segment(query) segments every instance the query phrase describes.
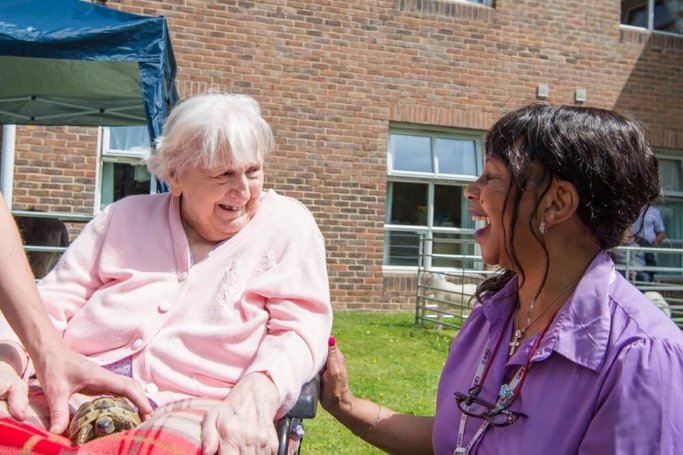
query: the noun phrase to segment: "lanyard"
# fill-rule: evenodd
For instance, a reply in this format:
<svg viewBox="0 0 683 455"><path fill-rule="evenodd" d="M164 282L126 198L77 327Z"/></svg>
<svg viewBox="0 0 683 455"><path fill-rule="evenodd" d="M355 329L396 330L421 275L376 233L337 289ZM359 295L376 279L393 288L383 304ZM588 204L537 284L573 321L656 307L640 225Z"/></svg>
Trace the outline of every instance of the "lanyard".
<svg viewBox="0 0 683 455"><path fill-rule="evenodd" d="M529 370L531 365L531 359L538 347L542 339L549 328L554 318L551 319L534 342L526 362L518 370L511 381L507 384L502 384L500 389L499 396L495 404L497 408L505 408L517 398L521 392L521 388ZM477 366L470 390L481 387L489 371L492 363L491 358L496 355L500 346L503 336L507 329L503 329L497 341L493 353L487 345L485 348L481 360ZM466 447L463 446L465 427L468 415L461 411L461 415L456 446L452 455L467 455L489 426L489 422L485 419L475 433L472 439ZM505 327L510 323L513 312L508 318Z"/></svg>

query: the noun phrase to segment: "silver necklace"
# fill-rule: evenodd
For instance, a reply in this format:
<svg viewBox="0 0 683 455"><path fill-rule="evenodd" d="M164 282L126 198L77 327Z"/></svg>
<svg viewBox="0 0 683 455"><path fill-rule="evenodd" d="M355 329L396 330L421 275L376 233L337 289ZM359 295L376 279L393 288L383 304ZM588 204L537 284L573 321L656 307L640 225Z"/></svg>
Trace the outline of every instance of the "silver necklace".
<svg viewBox="0 0 683 455"><path fill-rule="evenodd" d="M532 320L531 318L536 301L536 298L533 298L527 312L527 323L525 327L518 328L514 330L512 340L508 343L509 347L509 351L508 356L511 357L519 346L528 329L546 313L547 313L549 309L559 302L561 297L577 286L578 282L577 282L562 292L552 301ZM517 318L515 313L515 317L513 320L513 327ZM519 310L519 305L516 312L516 314Z"/></svg>

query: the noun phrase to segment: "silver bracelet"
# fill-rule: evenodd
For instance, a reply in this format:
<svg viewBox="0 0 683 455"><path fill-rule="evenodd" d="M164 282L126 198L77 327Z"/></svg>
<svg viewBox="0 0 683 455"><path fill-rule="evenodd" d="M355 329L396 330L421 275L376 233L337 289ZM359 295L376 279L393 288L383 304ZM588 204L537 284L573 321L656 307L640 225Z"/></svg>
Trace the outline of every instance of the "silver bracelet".
<svg viewBox="0 0 683 455"><path fill-rule="evenodd" d="M383 407L380 405L378 405L378 411L375 419L363 432L357 433L355 434L359 437L363 439L367 436L382 419L382 413Z"/></svg>

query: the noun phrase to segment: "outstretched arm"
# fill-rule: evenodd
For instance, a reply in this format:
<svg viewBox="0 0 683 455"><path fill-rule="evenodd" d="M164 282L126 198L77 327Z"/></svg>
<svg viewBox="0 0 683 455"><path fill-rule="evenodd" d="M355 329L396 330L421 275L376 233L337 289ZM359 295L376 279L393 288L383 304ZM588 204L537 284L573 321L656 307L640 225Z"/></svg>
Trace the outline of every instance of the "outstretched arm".
<svg viewBox="0 0 683 455"><path fill-rule="evenodd" d="M50 409L51 432L62 433L68 424L68 398L77 391L87 391L93 393L112 393L128 397L139 408L143 418L151 414L151 408L140 385L131 379L115 375L89 361L70 350L63 342L48 317L37 290L32 273L22 247L22 243L15 223L1 196L0 199L0 309L32 358L37 375L43 387ZM22 400L23 406L14 406L13 416L23 420L26 403Z"/></svg>
<svg viewBox="0 0 683 455"><path fill-rule="evenodd" d="M373 402L355 397L349 388L348 375L343 355L336 345L334 338L330 338L328 354L325 370L322 376L320 401L323 407L339 421L355 434L371 444L387 452L395 454L433 454L431 438L434 418L401 414Z"/></svg>

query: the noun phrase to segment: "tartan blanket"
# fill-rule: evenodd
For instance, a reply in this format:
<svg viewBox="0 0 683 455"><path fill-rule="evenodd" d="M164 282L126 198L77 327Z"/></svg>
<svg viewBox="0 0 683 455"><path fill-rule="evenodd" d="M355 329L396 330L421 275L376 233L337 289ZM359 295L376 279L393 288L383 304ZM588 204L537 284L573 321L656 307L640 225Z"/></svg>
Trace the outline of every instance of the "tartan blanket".
<svg viewBox="0 0 683 455"><path fill-rule="evenodd" d="M22 422L17 422L9 418L3 417L0 421L0 455L79 455L150 454L169 455L200 454L201 450L197 442L171 429L160 427L139 428L93 440L81 446L73 446L67 437L52 434Z"/></svg>
<svg viewBox="0 0 683 455"><path fill-rule="evenodd" d="M49 411L45 397L40 387L33 385L29 387L29 405L24 423L10 418L6 403L0 399L0 455L178 455L201 455L201 423L207 411L218 403L215 399L191 398L170 403L156 409L151 419L134 429L95 439L81 446L72 445L66 434L60 435L51 434L47 430ZM94 398L86 395L74 394L69 401L71 415L84 402ZM291 434L290 439L290 453L296 453L301 435Z"/></svg>
<svg viewBox="0 0 683 455"><path fill-rule="evenodd" d="M201 453L201 422L208 409L216 405L216 400L193 398L170 403L155 410L153 417L137 428L93 440L81 446L72 445L66 434L60 435L51 434L47 430L49 415L48 405L41 388L33 384L29 388L29 404L24 422L19 422L11 418L5 401L0 400L0 455L18 454L35 455L57 455L84 454L101 455L117 454L192 455ZM71 397L69 404L71 415L84 402L94 398L86 395L76 394Z"/></svg>

